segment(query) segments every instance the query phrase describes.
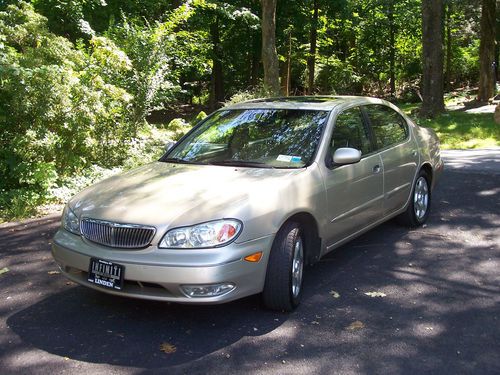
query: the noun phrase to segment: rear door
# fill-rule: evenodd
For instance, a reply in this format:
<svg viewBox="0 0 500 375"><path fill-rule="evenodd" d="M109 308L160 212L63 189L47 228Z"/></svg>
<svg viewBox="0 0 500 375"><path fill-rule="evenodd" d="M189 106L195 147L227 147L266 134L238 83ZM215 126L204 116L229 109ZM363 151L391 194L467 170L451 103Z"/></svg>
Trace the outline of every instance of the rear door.
<svg viewBox="0 0 500 375"><path fill-rule="evenodd" d="M409 127L405 119L397 112L393 109L385 105L379 104L371 104L362 107L369 120L374 139L375 147L381 157L384 170L384 191L383 210L384 216L389 215L404 206L410 194L418 162L417 146L409 132Z"/></svg>
<svg viewBox="0 0 500 375"><path fill-rule="evenodd" d="M339 114L335 122L333 133L330 143L331 156L335 150L342 147L351 147L362 151L362 158L360 162L351 165L331 166L326 172L325 181L328 203L329 226L327 244L331 246L371 224L381 218L383 205L383 167L380 155L374 152L366 122L359 107L355 107L346 110Z"/></svg>

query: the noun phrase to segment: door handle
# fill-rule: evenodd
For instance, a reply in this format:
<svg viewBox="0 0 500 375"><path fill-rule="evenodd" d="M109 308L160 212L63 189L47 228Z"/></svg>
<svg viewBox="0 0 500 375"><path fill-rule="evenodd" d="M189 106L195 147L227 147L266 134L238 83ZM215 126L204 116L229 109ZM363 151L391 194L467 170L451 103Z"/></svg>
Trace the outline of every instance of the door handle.
<svg viewBox="0 0 500 375"><path fill-rule="evenodd" d="M380 173L381 169L380 165L376 165L373 167L373 171L375 174Z"/></svg>
<svg viewBox="0 0 500 375"><path fill-rule="evenodd" d="M417 151L415 150L411 150L412 157L413 156L417 156Z"/></svg>

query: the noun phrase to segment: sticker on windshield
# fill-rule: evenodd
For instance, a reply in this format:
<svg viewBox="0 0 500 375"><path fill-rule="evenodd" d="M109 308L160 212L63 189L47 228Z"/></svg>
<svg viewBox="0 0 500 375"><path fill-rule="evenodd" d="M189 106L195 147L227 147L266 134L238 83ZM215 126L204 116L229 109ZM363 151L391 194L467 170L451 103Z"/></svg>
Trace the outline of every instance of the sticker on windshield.
<svg viewBox="0 0 500 375"><path fill-rule="evenodd" d="M281 155L279 155L276 160L279 161L286 162L297 163L301 162L301 157L299 156Z"/></svg>

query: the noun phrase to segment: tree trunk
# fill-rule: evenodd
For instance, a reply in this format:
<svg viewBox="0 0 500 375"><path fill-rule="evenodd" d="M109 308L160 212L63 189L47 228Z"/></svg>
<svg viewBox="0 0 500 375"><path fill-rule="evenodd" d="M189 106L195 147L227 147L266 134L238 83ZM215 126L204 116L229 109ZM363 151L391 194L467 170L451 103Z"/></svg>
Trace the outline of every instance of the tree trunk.
<svg viewBox="0 0 500 375"><path fill-rule="evenodd" d="M423 102L420 114L424 117L433 117L440 113L444 112L444 101L443 70L444 61L443 50L443 25L444 7L443 0L422 0L422 23L423 31L422 35L423 51L423 85L422 92Z"/></svg>
<svg viewBox="0 0 500 375"><path fill-rule="evenodd" d="M255 88L258 83L260 63L260 56L261 58L260 52L261 48L260 41L260 35L256 34L257 33L252 33L252 53L251 70L250 87Z"/></svg>
<svg viewBox="0 0 500 375"><path fill-rule="evenodd" d="M290 30L289 37L289 46L288 53L287 70L286 87L286 91L285 95L289 97L291 86L291 64L292 44L292 35Z"/></svg>
<svg viewBox="0 0 500 375"><path fill-rule="evenodd" d="M313 15L310 34L310 46L309 55L307 61L308 71L309 75L308 80L308 94L314 94L315 65L316 60L317 40L318 15L319 12L318 0L313 0Z"/></svg>
<svg viewBox="0 0 500 375"><path fill-rule="evenodd" d="M494 74L495 68L494 64L495 60L495 56L496 14L496 0L483 0L482 3L481 28L480 55L480 73L479 82L478 101L483 102L487 102L494 94Z"/></svg>
<svg viewBox="0 0 500 375"><path fill-rule="evenodd" d="M213 50L212 52L213 56L213 61L211 81L211 88L210 105L211 109L218 108L225 98L224 89L223 75L222 58L222 53L221 49L218 17L216 16L215 20L210 26L210 31L212 40Z"/></svg>
<svg viewBox="0 0 500 375"><path fill-rule="evenodd" d="M452 26L452 17L451 17L453 9L452 4L449 0L446 6L446 62L445 75L444 82L446 90L451 90L452 62L452 32L451 34Z"/></svg>
<svg viewBox="0 0 500 375"><path fill-rule="evenodd" d="M395 72L395 33L396 33L394 21L394 0L389 0L388 9L389 29L390 37L389 35L390 53L389 57L390 61L390 70L389 74L390 78L390 96L394 98L396 93Z"/></svg>
<svg viewBox="0 0 500 375"><path fill-rule="evenodd" d="M264 72L264 85L271 95L279 95L280 90L279 73L279 65L276 47L276 36L275 38L276 24L275 17L277 0L261 0L262 8L262 17L261 21L262 31L262 57Z"/></svg>

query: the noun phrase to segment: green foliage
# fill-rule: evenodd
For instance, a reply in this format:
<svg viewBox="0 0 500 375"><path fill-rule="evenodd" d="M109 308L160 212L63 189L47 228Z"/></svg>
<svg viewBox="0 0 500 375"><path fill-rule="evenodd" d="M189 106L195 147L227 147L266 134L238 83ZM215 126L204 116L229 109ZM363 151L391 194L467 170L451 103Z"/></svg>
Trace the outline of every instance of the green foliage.
<svg viewBox="0 0 500 375"><path fill-rule="evenodd" d="M442 149L467 149L484 148L500 146L500 127L494 122L493 113L476 113L473 111L465 111L465 108L452 110L449 110L445 113L432 119L421 119L411 115L419 112L420 104L399 104L399 106L421 126L428 127L434 129L439 137ZM457 105L465 100L465 96L453 97L449 104Z"/></svg>
<svg viewBox="0 0 500 375"><path fill-rule="evenodd" d="M73 40L79 37L89 37L94 33L89 24L85 20L85 13L96 11L101 11L106 4L106 0L33 0L32 2L38 12L44 14L47 18L47 25L50 26L50 31L60 35L71 35Z"/></svg>
<svg viewBox="0 0 500 375"><path fill-rule="evenodd" d="M167 130L173 134L172 139L176 141L178 140L191 129L192 125L188 122L181 118L176 118L172 120L171 120L169 124L167 126Z"/></svg>
<svg viewBox="0 0 500 375"><path fill-rule="evenodd" d="M250 100L262 98L267 97L271 94L269 92L264 86L259 86L251 90L244 90L236 93L228 100L223 105L227 106Z"/></svg>
<svg viewBox="0 0 500 375"><path fill-rule="evenodd" d="M129 69L126 56L115 47L113 43L102 38L93 39L88 50L77 50L71 42L48 31L46 19L35 12L30 4L22 2L17 6L10 5L5 12L0 12L0 98L0 181L7 194L1 193L3 205L14 205L13 196L24 196L27 208L48 198L48 192L61 177L76 173L94 162L106 167L121 164L127 156L127 144L137 131L130 124L128 113L132 97L125 90L110 83L114 76L118 76ZM20 194L12 195L13 190Z"/></svg>
<svg viewBox="0 0 500 375"><path fill-rule="evenodd" d="M450 111L431 120L420 120L420 125L434 129L439 137L442 149L465 149L484 148L500 146L500 128L494 121L492 113L469 113L457 111Z"/></svg>
<svg viewBox="0 0 500 375"><path fill-rule="evenodd" d="M116 25L106 33L107 37L115 41L126 54L130 60L130 74L121 78L120 82L134 97L133 115L132 121L141 126L147 117L153 110L162 108L164 102L171 100L182 90L179 81L183 65L190 65L192 59L190 53L196 51L197 40L190 33L176 32L191 16L193 11L188 5L184 5L168 14L167 21L161 22L155 22L152 26L147 22L125 19L120 24Z"/></svg>
<svg viewBox="0 0 500 375"><path fill-rule="evenodd" d="M321 93L322 92L332 94L356 94L362 92L362 78L355 71L353 66L349 63L335 58L332 58L324 64L319 64L317 67L318 72L316 78L316 84Z"/></svg>
<svg viewBox="0 0 500 375"><path fill-rule="evenodd" d="M45 198L37 192L33 191L28 188L19 188L21 189L0 190L0 223L4 219L13 219L22 218L33 215L36 211L39 205L45 202Z"/></svg>
<svg viewBox="0 0 500 375"><path fill-rule="evenodd" d="M464 47L456 46L453 51L455 57L452 61L452 68L453 78L455 82L466 83L474 82L479 76L479 40L477 40L473 43Z"/></svg>
<svg viewBox="0 0 500 375"><path fill-rule="evenodd" d="M197 116L196 116L192 122L193 125L195 125L202 121L203 120L207 117L207 115L204 111L200 111Z"/></svg>

